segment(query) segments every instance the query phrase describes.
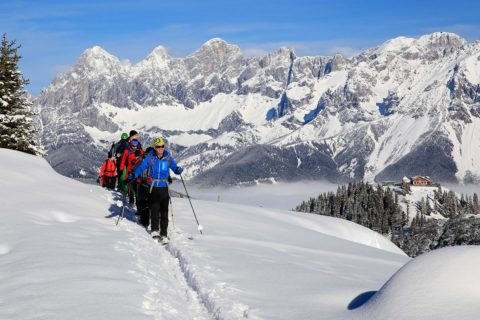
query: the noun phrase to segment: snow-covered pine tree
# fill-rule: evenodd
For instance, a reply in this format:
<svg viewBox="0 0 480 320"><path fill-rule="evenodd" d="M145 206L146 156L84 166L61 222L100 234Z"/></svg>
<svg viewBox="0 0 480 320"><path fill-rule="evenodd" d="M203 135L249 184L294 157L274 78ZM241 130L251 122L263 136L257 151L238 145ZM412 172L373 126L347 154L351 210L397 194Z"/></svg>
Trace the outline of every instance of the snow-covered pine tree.
<svg viewBox="0 0 480 320"><path fill-rule="evenodd" d="M473 213L475 214L479 214L480 212L480 206L479 199L477 193L474 193L473 198Z"/></svg>
<svg viewBox="0 0 480 320"><path fill-rule="evenodd" d="M37 150L33 141L34 129L32 122L33 113L29 111L31 104L27 99L24 87L28 84L28 80L24 79L21 73L18 69L18 63L21 58L17 52L20 47L16 42L7 40L6 34L3 34L0 50L0 147L12 149L32 154L36 154Z"/></svg>

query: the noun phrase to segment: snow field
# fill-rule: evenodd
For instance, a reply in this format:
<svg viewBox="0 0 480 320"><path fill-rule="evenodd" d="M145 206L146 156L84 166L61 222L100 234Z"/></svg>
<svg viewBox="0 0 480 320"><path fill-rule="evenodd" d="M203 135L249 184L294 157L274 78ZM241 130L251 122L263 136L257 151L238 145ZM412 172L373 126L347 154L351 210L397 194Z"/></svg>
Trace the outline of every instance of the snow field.
<svg viewBox="0 0 480 320"><path fill-rule="evenodd" d="M321 319L321 314L327 314L326 319L335 319L334 314L345 308L356 295L351 286L366 282L375 281L376 276L369 275L370 271L357 266L372 263L383 272L409 259L383 237L375 238L374 233L364 233L366 228L356 229L351 222L304 214L297 217L298 213L230 204L193 200L201 223L204 227L204 235L199 235L187 200L175 199L174 203L175 211L185 212L187 215L176 215L176 225L181 225L187 234L197 235L185 246L174 239L170 242L191 266L202 266L197 271L190 269L191 274L196 274L199 295L210 305L216 305L214 313L218 319L238 319L243 314L248 314L249 318L270 319L308 319L314 316ZM369 251L366 258L356 249ZM354 241L369 242L374 248ZM391 261L382 260L383 255L391 257ZM395 254L383 250L393 250Z"/></svg>
<svg viewBox="0 0 480 320"><path fill-rule="evenodd" d="M120 210L121 202L118 196L95 186L89 186L56 174L45 161L39 158L0 148L1 165L0 196L1 213L4 223L0 227L0 282L0 319L211 319L196 297L195 292L190 289L178 265L178 261L151 239L143 229L131 221L124 220L115 228L116 216Z"/></svg>
<svg viewBox="0 0 480 320"><path fill-rule="evenodd" d="M200 236L187 198L173 198L173 218L170 223L170 245L163 247L153 241L147 232L137 224L131 211L115 226L122 202L117 193L59 176L40 158L0 148L0 204L2 219L0 233L0 319L312 319L476 319L478 309L475 301L480 298L479 278L474 269L478 262L478 247L442 249L411 260L386 239L372 231L344 220L256 206L191 199L204 231Z"/></svg>

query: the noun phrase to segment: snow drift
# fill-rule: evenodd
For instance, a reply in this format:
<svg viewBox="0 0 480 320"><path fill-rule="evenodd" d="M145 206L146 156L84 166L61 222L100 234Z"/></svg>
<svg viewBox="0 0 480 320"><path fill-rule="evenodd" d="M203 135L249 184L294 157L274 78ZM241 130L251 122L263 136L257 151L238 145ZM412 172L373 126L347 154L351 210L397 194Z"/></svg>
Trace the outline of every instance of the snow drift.
<svg viewBox="0 0 480 320"><path fill-rule="evenodd" d="M365 319L478 319L478 300L480 296L480 278L477 271L480 260L480 248L472 246L466 247L452 247L439 249L420 256L413 260L402 268L363 306L359 310Z"/></svg>

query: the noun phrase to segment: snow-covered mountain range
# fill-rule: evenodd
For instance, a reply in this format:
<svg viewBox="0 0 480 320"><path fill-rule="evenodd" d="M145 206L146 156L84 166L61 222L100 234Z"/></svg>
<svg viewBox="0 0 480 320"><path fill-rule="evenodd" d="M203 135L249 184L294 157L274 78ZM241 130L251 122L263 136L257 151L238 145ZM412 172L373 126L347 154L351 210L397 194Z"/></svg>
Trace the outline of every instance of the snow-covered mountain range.
<svg viewBox="0 0 480 320"><path fill-rule="evenodd" d="M417 175L429 175L436 181L477 181L480 173L480 110L480 41L468 42L456 34L439 32L416 38L398 37L348 59L338 54L332 57L298 57L292 50L283 48L261 57L245 57L239 47L217 38L210 40L194 53L184 58L171 58L163 47L157 47L143 60L135 64L120 60L99 47L88 48L68 71L56 77L36 100L41 114L41 144L49 151L47 159L56 170L67 176L79 177L81 172L93 178L112 141L118 140L121 133L134 129L140 132L142 142L147 145L156 134L166 137L179 163L186 167L185 176L207 185L250 183L255 181L317 179L340 181L351 179L388 180Z"/></svg>

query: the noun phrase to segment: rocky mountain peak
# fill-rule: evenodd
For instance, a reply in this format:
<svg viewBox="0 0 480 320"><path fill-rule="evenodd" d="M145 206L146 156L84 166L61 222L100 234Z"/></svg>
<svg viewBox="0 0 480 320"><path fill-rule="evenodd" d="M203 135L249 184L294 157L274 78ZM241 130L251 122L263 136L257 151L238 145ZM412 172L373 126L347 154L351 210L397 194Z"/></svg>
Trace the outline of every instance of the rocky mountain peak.
<svg viewBox="0 0 480 320"><path fill-rule="evenodd" d="M229 57L236 55L241 55L241 50L237 45L233 45L220 38L213 38L206 42L193 54L190 56L199 57L204 57L207 55L213 55L218 57L222 60Z"/></svg>
<svg viewBox="0 0 480 320"><path fill-rule="evenodd" d="M168 64L171 59L170 56L168 56L166 48L162 46L157 46L146 58L135 65L134 70L147 70L148 72L158 69L166 71L169 67Z"/></svg>
<svg viewBox="0 0 480 320"><path fill-rule="evenodd" d="M119 59L113 55L106 51L106 50L99 46L94 46L94 47L86 49L82 54L79 59L80 60L84 59L87 60L97 60L110 61L119 62Z"/></svg>
<svg viewBox="0 0 480 320"><path fill-rule="evenodd" d="M451 54L458 53L459 50L465 47L468 43L466 40L456 34L452 33L444 32L437 32L431 34L420 37L416 42L416 46L422 51L425 52L426 57L431 59L435 59L447 56Z"/></svg>
<svg viewBox="0 0 480 320"><path fill-rule="evenodd" d="M202 46L222 46L229 45L228 42L221 38L215 37L205 42Z"/></svg>
<svg viewBox="0 0 480 320"><path fill-rule="evenodd" d="M277 50L276 50L274 54L277 55L293 56L296 57L296 55L294 51L294 49L283 46L284 47L281 47Z"/></svg>
<svg viewBox="0 0 480 320"><path fill-rule="evenodd" d="M385 42L379 47L378 48L377 52L398 52L407 49L412 46L412 45L415 40L414 38L410 38L402 36L389 40Z"/></svg>
<svg viewBox="0 0 480 320"><path fill-rule="evenodd" d="M84 51L75 64L73 69L84 69L100 73L100 74L107 73L118 67L121 63L119 59L105 50L99 46L95 46Z"/></svg>
<svg viewBox="0 0 480 320"><path fill-rule="evenodd" d="M451 48L453 47L458 48L463 46L468 43L465 39L454 33L444 32L436 32L431 34L425 35L419 38L417 42L418 44L433 47Z"/></svg>
<svg viewBox="0 0 480 320"><path fill-rule="evenodd" d="M169 59L166 48L163 46L157 46L157 47L153 49L153 50L147 57L147 59L152 58L157 58L162 59L164 60Z"/></svg>
<svg viewBox="0 0 480 320"><path fill-rule="evenodd" d="M442 32L436 32L434 33L425 35L419 38L413 38L401 36L387 41L378 47L366 51L360 55L360 59L375 59L379 57L385 57L390 56L387 60L391 59L392 55L398 55L408 60L423 59L427 61L435 60L449 55L456 52L465 47L468 43L466 40L454 33Z"/></svg>
<svg viewBox="0 0 480 320"><path fill-rule="evenodd" d="M210 75L213 73L222 73L231 66L236 64L242 60L242 55L239 47L228 43L222 39L218 38L214 38L205 43L196 51L183 60L185 67L189 70L191 78L194 78L200 74L205 75Z"/></svg>
<svg viewBox="0 0 480 320"><path fill-rule="evenodd" d="M285 47L281 47L273 53L270 53L265 56L259 58L260 64L263 68L267 66L272 65L284 66L289 65L296 59L296 55L293 49L292 49Z"/></svg>

